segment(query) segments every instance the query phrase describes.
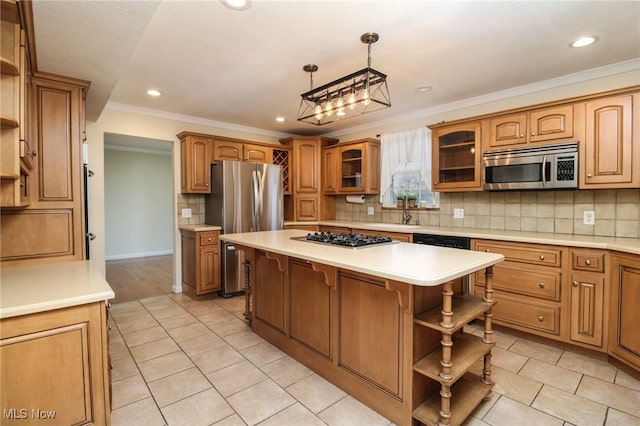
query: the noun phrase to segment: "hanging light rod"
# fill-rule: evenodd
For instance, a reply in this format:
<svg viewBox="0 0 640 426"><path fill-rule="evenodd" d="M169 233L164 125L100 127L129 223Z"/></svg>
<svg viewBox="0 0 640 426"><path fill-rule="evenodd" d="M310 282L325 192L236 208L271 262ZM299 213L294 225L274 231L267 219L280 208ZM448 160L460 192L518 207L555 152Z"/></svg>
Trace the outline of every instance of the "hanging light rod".
<svg viewBox="0 0 640 426"><path fill-rule="evenodd" d="M302 67L304 71L310 73L310 90L301 95L301 102L297 120L317 125L324 125L335 121L349 118L386 108L391 106L390 98L385 74L371 68L371 45L380 39L377 33L370 32L362 35L360 40L368 46L367 67L316 88L313 84L313 73L318 70L318 66L314 64L308 64Z"/></svg>

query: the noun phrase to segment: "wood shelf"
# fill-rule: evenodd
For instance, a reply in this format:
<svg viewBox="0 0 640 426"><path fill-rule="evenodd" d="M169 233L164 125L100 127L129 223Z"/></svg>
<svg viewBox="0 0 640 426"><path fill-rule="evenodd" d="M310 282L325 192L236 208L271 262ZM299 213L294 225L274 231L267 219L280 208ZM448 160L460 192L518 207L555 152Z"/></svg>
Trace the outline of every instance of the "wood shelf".
<svg viewBox="0 0 640 426"><path fill-rule="evenodd" d="M491 343L484 343L480 337L465 333L460 333L453 338L451 378L448 380L440 377L442 356L442 348L438 348L415 363L413 370L440 383L450 386L466 373L473 363L477 361L486 354L495 346L495 342Z"/></svg>
<svg viewBox="0 0 640 426"><path fill-rule="evenodd" d="M455 167L441 167L440 169L441 173L443 171L448 171L467 170L472 170L476 168L473 166L457 166Z"/></svg>
<svg viewBox="0 0 640 426"><path fill-rule="evenodd" d="M1 116L0 117L0 123L2 128L18 128L19 126L18 120L14 118L9 116L3 115Z"/></svg>
<svg viewBox="0 0 640 426"><path fill-rule="evenodd" d="M452 425L460 425L470 415L480 402L490 394L493 384L486 384L482 383L480 377L472 373L466 373L451 389L451 416L448 422ZM430 426L434 426L438 424L440 420L440 415L441 399L440 394L436 392L433 396L428 399L418 406L413 412L413 417L424 424Z"/></svg>
<svg viewBox="0 0 640 426"><path fill-rule="evenodd" d="M442 317L441 307L437 307L418 315L413 319L415 323L441 332L445 334L452 334L463 326L472 319L486 312L494 306L495 302L486 302L481 298L470 295L458 295L453 298L453 306L452 327L446 327L441 325Z"/></svg>
<svg viewBox="0 0 640 426"><path fill-rule="evenodd" d="M440 145L440 149L443 150L457 148L461 147L474 146L476 142L474 141L466 141L464 142L455 143L444 145Z"/></svg>

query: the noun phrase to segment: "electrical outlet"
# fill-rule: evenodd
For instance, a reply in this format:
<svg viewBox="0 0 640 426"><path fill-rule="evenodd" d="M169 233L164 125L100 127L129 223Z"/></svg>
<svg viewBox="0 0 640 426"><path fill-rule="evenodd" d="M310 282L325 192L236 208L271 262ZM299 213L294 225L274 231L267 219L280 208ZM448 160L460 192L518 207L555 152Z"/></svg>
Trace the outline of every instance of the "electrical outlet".
<svg viewBox="0 0 640 426"><path fill-rule="evenodd" d="M374 215L374 207L367 207L367 215Z"/></svg>
<svg viewBox="0 0 640 426"><path fill-rule="evenodd" d="M191 218L192 216L192 209L188 208L183 208L181 211L181 216L184 218Z"/></svg>
<svg viewBox="0 0 640 426"><path fill-rule="evenodd" d="M456 218L460 219L464 218L464 209L460 208L456 208L455 210L454 208L454 218Z"/></svg>
<svg viewBox="0 0 640 426"><path fill-rule="evenodd" d="M584 211L583 216L583 224L588 225L594 225L595 223L595 211Z"/></svg>

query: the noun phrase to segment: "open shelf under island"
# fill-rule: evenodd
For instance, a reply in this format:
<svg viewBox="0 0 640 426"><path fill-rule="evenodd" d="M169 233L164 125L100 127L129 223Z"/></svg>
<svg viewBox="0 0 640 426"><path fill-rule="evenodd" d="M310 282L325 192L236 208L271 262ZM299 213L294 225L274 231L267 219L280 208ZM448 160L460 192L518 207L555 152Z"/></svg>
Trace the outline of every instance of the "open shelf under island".
<svg viewBox="0 0 640 426"><path fill-rule="evenodd" d="M256 333L398 425L411 425L418 421L427 425L459 425L491 391L491 351L493 347L491 311L494 302L492 294L492 266L503 260L503 255L398 242L355 249L321 244L292 238L305 236L306 232L298 230L275 231L221 235L222 240L231 242L245 254L247 307L245 315ZM467 295L454 281L479 270L485 270L486 282L483 298ZM485 329L482 337L464 333L463 326L478 316L484 316Z"/></svg>

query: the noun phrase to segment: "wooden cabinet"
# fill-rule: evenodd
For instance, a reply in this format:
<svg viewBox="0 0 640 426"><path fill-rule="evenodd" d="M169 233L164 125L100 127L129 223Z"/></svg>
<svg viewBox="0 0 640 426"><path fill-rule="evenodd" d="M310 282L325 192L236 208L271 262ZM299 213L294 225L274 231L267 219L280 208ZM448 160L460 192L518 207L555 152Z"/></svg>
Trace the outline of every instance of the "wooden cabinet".
<svg viewBox="0 0 640 426"><path fill-rule="evenodd" d="M291 195L292 189L292 170L290 166L291 164L291 151L287 148L279 146L272 148L272 164L281 166L282 176L283 181L282 183L283 191L283 195Z"/></svg>
<svg viewBox="0 0 640 426"><path fill-rule="evenodd" d="M211 193L210 183L211 181L211 152L213 143L212 139L202 135L184 132L177 135L180 140L181 164L181 193Z"/></svg>
<svg viewBox="0 0 640 426"><path fill-rule="evenodd" d="M573 124L574 108L572 104L567 104L518 113L494 117L488 120L489 130L487 139L483 146L483 151L520 147L541 142L547 143L551 140L558 142L569 141L573 136Z"/></svg>
<svg viewBox="0 0 640 426"><path fill-rule="evenodd" d="M634 93L591 100L579 105L584 118L583 130L584 134L579 147L580 162L579 189L620 188L640 188L640 182L640 127L638 120L638 104L640 100L640 93Z"/></svg>
<svg viewBox="0 0 640 426"><path fill-rule="evenodd" d="M481 121L472 121L472 122L449 125L442 125L432 126L432 146L433 152L432 179L434 191L446 192L465 191L482 191L481 184Z"/></svg>
<svg viewBox="0 0 640 426"><path fill-rule="evenodd" d="M343 143L333 146L323 148L322 167L322 187L323 193L344 194L378 194L380 182L380 142L375 139L364 139L355 141Z"/></svg>
<svg viewBox="0 0 640 426"><path fill-rule="evenodd" d="M194 231L182 229L181 232L182 254L182 283L194 289L197 295L207 294L220 290L221 286L220 265L220 254L219 231Z"/></svg>
<svg viewBox="0 0 640 426"><path fill-rule="evenodd" d="M273 154L272 147L265 145L247 143L237 140L218 138L213 139L213 154L212 161L229 160L268 163L273 163Z"/></svg>
<svg viewBox="0 0 640 426"><path fill-rule="evenodd" d="M611 356L635 369L636 371L640 370L640 326L640 310L637 303L640 299L640 256L621 253L614 253L611 260L612 266L610 275L611 283L608 351Z"/></svg>
<svg viewBox="0 0 640 426"><path fill-rule="evenodd" d="M570 315L569 339L573 341L595 346L599 348L606 347L604 323L604 314L607 307L608 295L608 282L604 273L607 254L601 251L573 249L571 252L572 260Z"/></svg>
<svg viewBox="0 0 640 426"><path fill-rule="evenodd" d="M11 423L12 418L16 423L33 424L41 422L58 425L87 424L105 425L110 424L109 369L108 361L107 324L105 301L9 318L0 320L0 387L5 391L0 393L1 405L3 409L3 422Z"/></svg>
<svg viewBox="0 0 640 426"><path fill-rule="evenodd" d="M335 199L321 194L321 160L322 148L330 144L335 144L338 140L321 137L294 137L280 140L282 144L291 148L292 160L290 167L293 177L292 196L285 199L285 220L306 221L325 219L333 219L335 215Z"/></svg>

